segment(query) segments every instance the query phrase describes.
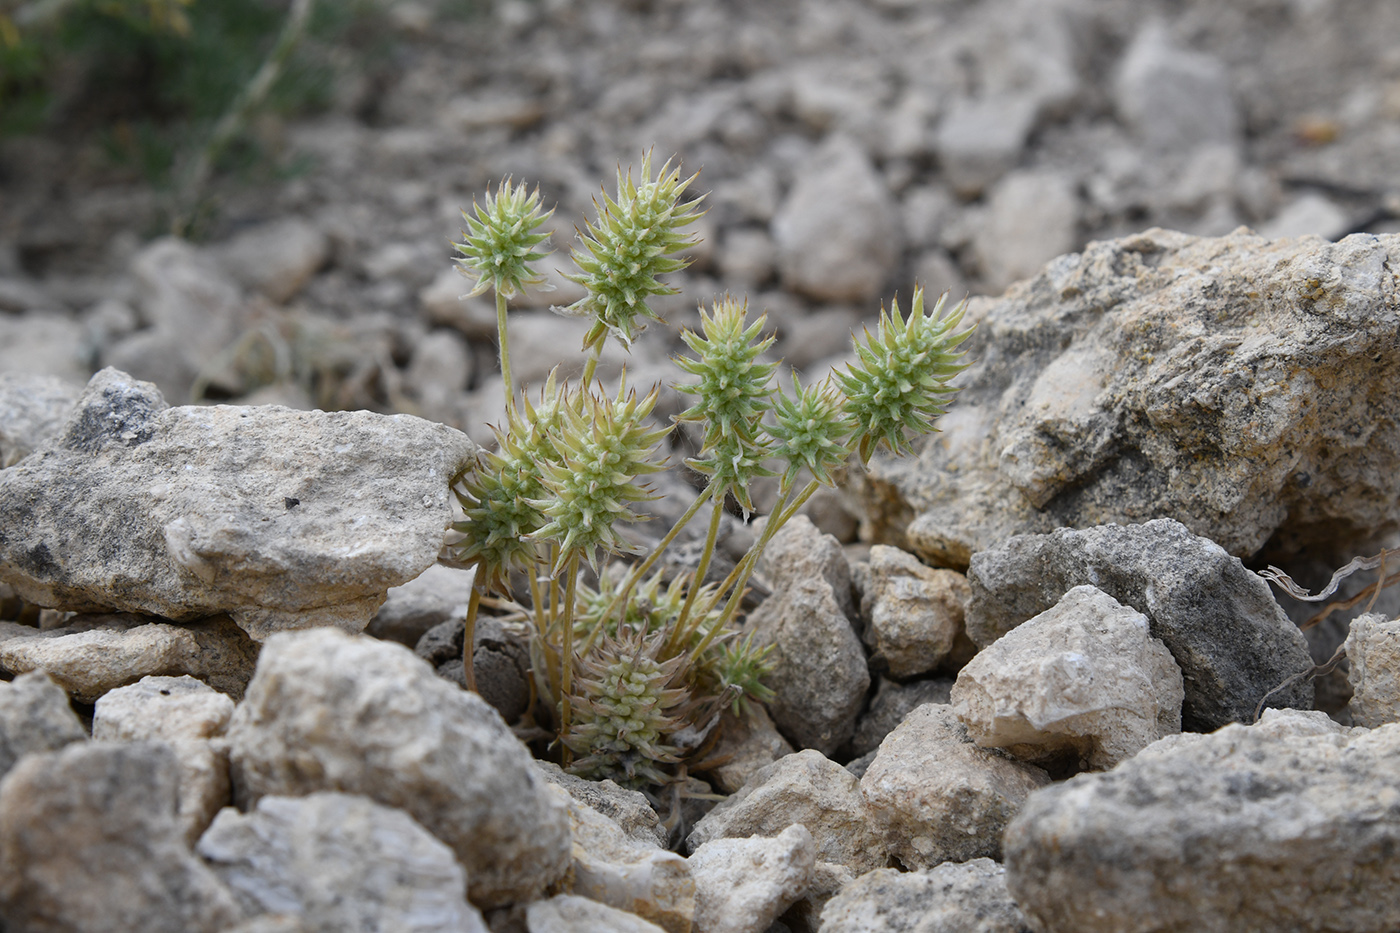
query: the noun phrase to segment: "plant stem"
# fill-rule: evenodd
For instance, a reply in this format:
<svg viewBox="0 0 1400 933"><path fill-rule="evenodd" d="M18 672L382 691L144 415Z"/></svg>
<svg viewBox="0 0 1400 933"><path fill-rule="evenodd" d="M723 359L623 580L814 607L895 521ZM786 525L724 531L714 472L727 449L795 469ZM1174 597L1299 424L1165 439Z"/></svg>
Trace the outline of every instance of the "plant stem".
<svg viewBox="0 0 1400 933"><path fill-rule="evenodd" d="M633 567L620 590L613 598L602 615L598 624L589 634L579 651L580 655L586 655L591 648L613 613L621 608L622 614L619 619L625 618L625 608L631 592L643 576L659 559L665 550L694 516L702 505L716 492L716 486L712 481L700 494L646 559Z"/></svg>
<svg viewBox="0 0 1400 933"><path fill-rule="evenodd" d="M585 337L584 347L589 351L580 385L586 389L593 379L603 346L606 342L607 332L603 324L597 323L590 330Z"/></svg>
<svg viewBox="0 0 1400 933"><path fill-rule="evenodd" d="M172 222L172 233L184 237L192 221L200 193L207 182L214 163L241 129L254 109L262 103L281 74L287 60L305 32L315 0L292 0L288 15L273 47L259 69L234 100L215 126L208 140L192 161L178 190L176 208Z"/></svg>
<svg viewBox="0 0 1400 933"><path fill-rule="evenodd" d="M511 372L508 343L507 320L507 304L505 295L498 288L495 293L497 318L499 358L505 392L507 414L514 413L514 389Z"/></svg>
<svg viewBox="0 0 1400 933"><path fill-rule="evenodd" d="M576 597L576 589L579 564L579 552L575 550L570 553L566 568L565 601L563 616L562 651L563 655L560 683L561 690L560 735L561 740L568 735L571 722L571 701L573 658L573 610ZM572 756L567 745L563 745L562 752L563 767L568 767Z"/></svg>
<svg viewBox="0 0 1400 933"><path fill-rule="evenodd" d="M778 506L770 516L762 535L730 576L738 575L729 599L722 612L701 641L691 653L692 662L697 659L734 615L742 601L744 588L756 566L759 557L775 532L791 519L819 487L820 483L813 479L789 505L785 504L788 495L781 496ZM700 618L704 619L719 601L725 591L723 587L708 604Z"/></svg>
<svg viewBox="0 0 1400 933"><path fill-rule="evenodd" d="M668 638L666 648L668 654L679 650L689 636L687 625L698 593L708 572L723 515L724 500L723 496L716 496L704 549L687 591L685 601Z"/></svg>
<svg viewBox="0 0 1400 933"><path fill-rule="evenodd" d="M478 692L474 674L474 631L482 595L481 588L473 581L467 612L464 622L464 642L463 657L465 681L468 689L473 692ZM480 567L475 571L480 574Z"/></svg>

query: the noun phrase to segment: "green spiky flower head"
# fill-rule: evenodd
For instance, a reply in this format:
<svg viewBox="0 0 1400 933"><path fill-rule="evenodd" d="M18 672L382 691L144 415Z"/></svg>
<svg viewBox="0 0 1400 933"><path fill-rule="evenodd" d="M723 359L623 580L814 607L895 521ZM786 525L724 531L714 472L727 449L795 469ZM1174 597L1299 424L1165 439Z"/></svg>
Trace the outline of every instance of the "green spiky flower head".
<svg viewBox="0 0 1400 933"><path fill-rule="evenodd" d="M469 229L462 231L464 242L452 244L463 256L455 260L465 274L477 281L469 296L479 295L489 289L507 297L522 293L527 285L539 285L545 278L529 264L544 258L549 253L535 251L538 246L549 238L548 232L537 232L537 228L553 214L553 210L541 213L538 188L527 195L524 183L514 187L509 178L502 181L494 195L488 191L482 204L472 203L476 216L461 212Z"/></svg>
<svg viewBox="0 0 1400 933"><path fill-rule="evenodd" d="M790 488L801 470L806 468L818 482L830 486L834 484L830 471L844 464L851 452L846 440L853 428L853 420L845 409L845 398L828 382L803 388L795 370L793 376L794 398L780 392L774 401L775 422L766 428L777 442L773 454L788 463L782 481L784 488Z"/></svg>
<svg viewBox="0 0 1400 933"><path fill-rule="evenodd" d="M503 593L508 591L508 575L511 569L526 569L533 565L537 547L527 538L545 524L545 516L527 497L537 488L532 471L513 458L486 453L473 476L461 479L452 489L464 511L464 519L453 524L452 529L464 537L446 550L451 560L476 567L479 582L486 588Z"/></svg>
<svg viewBox="0 0 1400 933"><path fill-rule="evenodd" d="M581 233L582 246L571 253L581 272L568 278L586 288L587 294L572 305L557 311L572 315L590 315L597 320L585 339L586 348L600 344L609 332L626 347L646 325L646 320L661 321L645 300L650 296L676 294L677 289L661 283L656 277L683 269L688 263L674 255L695 243L697 235L683 231L701 216L699 204L703 197L685 201L680 200L696 176L682 179L679 168L672 169L669 159L652 179L650 152L643 157L640 184L634 182L631 171L618 171L616 200L604 193L597 220Z"/></svg>
<svg viewBox="0 0 1400 933"><path fill-rule="evenodd" d="M699 378L699 383L675 386L680 392L699 396L697 403L676 418L682 421L701 421L705 424L704 445L712 445L721 437L733 435L753 437L772 393L770 381L777 364L760 362L760 356L774 344L775 336L757 340L767 317L762 315L750 325L746 323L747 303L726 296L708 313L700 308L703 337L687 329L681 336L698 358L683 357L674 360L681 369Z"/></svg>
<svg viewBox="0 0 1400 933"><path fill-rule="evenodd" d="M847 398L846 409L855 421L861 460L867 463L877 444L884 443L893 454L905 453L909 447L909 435L934 431L933 421L943 413L956 390L947 383L968 364L959 362L964 353L955 350L971 333L971 329L954 333L966 309L965 300L944 316L947 294L940 298L930 313L924 314L923 289L916 286L909 318L903 319L896 299L887 313L883 308L875 336L865 331L865 341L856 345L858 360L836 376Z"/></svg>
<svg viewBox="0 0 1400 933"><path fill-rule="evenodd" d="M651 428L646 421L657 401L657 389L642 399L627 389L624 377L617 398L612 401L578 389L579 396L561 405L562 423L554 441L560 460L538 464L549 496L531 503L543 510L549 522L535 533L534 539L558 542L561 557L556 573L571 552L581 553L596 570L598 548L613 554L632 551L613 526L616 522L641 520L627 505L651 498L649 491L634 482L637 476L663 469L650 459L670 428Z"/></svg>

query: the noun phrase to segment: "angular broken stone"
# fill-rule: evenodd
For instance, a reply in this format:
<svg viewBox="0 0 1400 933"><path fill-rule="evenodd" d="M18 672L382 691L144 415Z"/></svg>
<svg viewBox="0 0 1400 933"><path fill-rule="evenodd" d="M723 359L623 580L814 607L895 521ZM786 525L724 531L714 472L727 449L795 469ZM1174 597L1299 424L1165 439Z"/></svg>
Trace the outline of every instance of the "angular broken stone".
<svg viewBox="0 0 1400 933"><path fill-rule="evenodd" d="M1212 734L1182 734L1163 739L1111 771L1081 775L1031 795L1005 833L1006 885L1035 930L1092 933L1150 928L1223 933L1245 930L1385 932L1400 927L1400 809L1396 801L1396 774L1400 772L1400 723L1369 730L1341 727L1319 711L1267 710L1255 726L1229 725Z"/></svg>
<svg viewBox="0 0 1400 933"><path fill-rule="evenodd" d="M808 749L787 756L756 773L739 791L721 802L696 824L686 841L691 851L718 838L773 837L797 822L805 826L815 839L818 860L845 865L857 874L888 864L885 846L878 831L870 823L856 777L815 750Z"/></svg>
<svg viewBox="0 0 1400 933"><path fill-rule="evenodd" d="M1006 889L1003 866L986 857L960 863L946 862L931 868L905 872L894 869L876 869L845 886L821 911L822 933L979 933L1027 933L1027 921Z"/></svg>
<svg viewBox="0 0 1400 933"><path fill-rule="evenodd" d="M794 752L794 747L781 735L762 704L753 703L747 716L736 716L728 710L723 713L717 743L709 757L722 762L709 773L710 780L724 793L735 793L759 770Z"/></svg>
<svg viewBox="0 0 1400 933"><path fill-rule="evenodd" d="M1345 645L1346 656L1350 665L1347 677L1354 692L1347 706L1354 725L1369 728L1400 721L1400 619L1391 620L1378 613L1361 615L1352 621Z"/></svg>
<svg viewBox="0 0 1400 933"><path fill-rule="evenodd" d="M0 472L0 579L33 604L82 612L131 611L188 621L225 611L257 640L279 629L329 625L362 631L390 588L406 582L436 561L451 517L449 482L469 462L476 448L463 433L410 416L354 412L304 412L273 406L168 407L156 388L109 368L93 376L61 432L16 466Z"/></svg>
<svg viewBox="0 0 1400 933"><path fill-rule="evenodd" d="M1243 230L1215 239L1155 229L1062 256L1000 298L973 300L964 322L978 326L964 346L973 365L959 378L960 392L919 458L875 458L864 493L874 541L907 545L931 565L963 568L973 554L1017 534L1172 517L1239 557L1256 553L1272 536L1283 549L1331 547L1382 535L1400 528L1400 478L1391 452L1400 447L1400 399L1382 374L1400 365L1394 269L1400 262L1400 235L1353 235L1333 244L1316 238L1268 241Z"/></svg>
<svg viewBox="0 0 1400 933"><path fill-rule="evenodd" d="M176 754L179 768L177 814L186 842L192 846L221 809L229 804L231 792L227 747L211 740L223 735L234 710L234 700L188 675L179 677L145 677L138 683L112 690L96 700L92 724L93 740L166 742Z"/></svg>
<svg viewBox="0 0 1400 933"><path fill-rule="evenodd" d="M1081 530L1061 529L1047 535L1020 535L974 556L967 575L972 593L966 616L969 637L984 648L1019 624L1053 607L1072 587L1089 584L1148 617L1152 637L1162 640L1185 677L1181 728L1207 732L1232 721L1252 722L1257 704L1272 690L1312 666L1305 638L1274 599L1266 583L1212 541L1192 534L1179 522L1161 518L1141 525L1108 525ZM1269 696L1267 706L1312 708L1313 687L1303 678Z"/></svg>
<svg viewBox="0 0 1400 933"><path fill-rule="evenodd" d="M1181 731L1182 673L1161 641L1150 636L1148 618L1087 584L1071 589L1054 607L1025 622L987 647L960 671L951 693L951 705L978 746L1004 748L1026 761L1052 761L1067 754L1090 768L1108 769L1162 737Z"/></svg>
<svg viewBox="0 0 1400 933"><path fill-rule="evenodd" d="M853 607L848 566L840 545L830 536L821 535L805 516L798 516L773 535L763 570L772 581L775 590L750 616L746 625L753 632L756 645L773 645L769 658L773 671L764 681L776 696L766 705L775 724L795 746L833 753L850 738L870 684L866 656L848 616Z"/></svg>
<svg viewBox="0 0 1400 933"><path fill-rule="evenodd" d="M86 742L52 752L27 755L0 784L0 910L8 929L103 933L115 930L139 930L154 933L220 933L244 916L228 890L186 845L175 815L177 764L171 749L160 742Z"/></svg>
<svg viewBox="0 0 1400 933"><path fill-rule="evenodd" d="M0 373L0 468L10 467L24 458L37 446L60 428L78 397L79 389L65 380L49 375L22 373Z"/></svg>
<svg viewBox="0 0 1400 933"><path fill-rule="evenodd" d="M390 930L406 933L487 933L480 913L466 901L466 874L451 850L402 810L383 806L357 795L325 792L299 797L263 797L246 815L231 807L223 809L198 842L197 852L228 887L247 914L291 914L300 917L302 929L324 933L375 933Z"/></svg>
<svg viewBox="0 0 1400 933"><path fill-rule="evenodd" d="M559 894L550 898L531 903L525 911L525 928L528 933L666 933L663 928L632 913L573 894Z"/></svg>
<svg viewBox="0 0 1400 933"><path fill-rule="evenodd" d="M568 809L550 793L528 750L483 699L437 677L429 666L401 645L322 628L303 632L278 633L264 644L256 673L231 722L228 737L236 799L243 806L267 795L296 796L324 790L360 794L384 805L401 808L453 849L467 871L471 901L482 907L496 907L536 897L565 874L571 860Z"/></svg>
<svg viewBox="0 0 1400 933"><path fill-rule="evenodd" d="M938 678L901 683L880 677L873 697L868 708L858 722L857 729L852 741L852 750L858 756L865 756L876 751L883 740L913 710L927 703L949 704L951 689L955 681L950 678Z"/></svg>
<svg viewBox="0 0 1400 933"><path fill-rule="evenodd" d="M11 683L0 683L0 779L27 753L53 751L72 743L85 741L88 735L71 707L64 691L41 670L17 676Z"/></svg>
<svg viewBox="0 0 1400 933"><path fill-rule="evenodd" d="M236 700L241 699L256 664L259 646L226 617L216 617L181 625L130 614L75 616L57 628L41 629L0 621L0 669L13 674L42 669L78 701L92 703L108 691L136 682L147 676L192 676Z"/></svg>
<svg viewBox="0 0 1400 933"><path fill-rule="evenodd" d="M1014 759L1000 750L977 747L949 705L927 704L913 711L883 742L860 782L860 792L873 830L882 834L889 851L908 869L930 868L944 861L963 861L980 857L1000 858L1002 832L1031 793L1049 783L1049 777L1042 769Z"/></svg>
<svg viewBox="0 0 1400 933"><path fill-rule="evenodd" d="M963 631L964 608L969 596L968 585L963 575L950 570L929 568L907 552L883 545L874 545L871 549L861 602L861 615L866 621L863 639L872 650L871 665L885 668L889 676L901 680L926 674L938 666L952 653L957 638Z"/></svg>
<svg viewBox="0 0 1400 933"><path fill-rule="evenodd" d="M706 933L763 933L788 907L807 894L816 861L816 847L810 832L800 824L794 824L774 838L757 836L744 839L716 839L697 848L688 859L694 877L697 899L695 928Z"/></svg>

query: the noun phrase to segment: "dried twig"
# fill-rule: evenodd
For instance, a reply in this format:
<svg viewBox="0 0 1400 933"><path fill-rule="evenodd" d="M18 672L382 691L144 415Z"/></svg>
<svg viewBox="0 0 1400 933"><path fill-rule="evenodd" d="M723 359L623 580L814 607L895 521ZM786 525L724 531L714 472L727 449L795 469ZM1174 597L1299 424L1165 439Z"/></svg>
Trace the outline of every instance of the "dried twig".
<svg viewBox="0 0 1400 933"><path fill-rule="evenodd" d="M1267 701L1271 696L1281 691L1300 680L1311 680L1331 672L1346 657L1344 643L1338 646L1332 657L1322 664L1312 666L1306 670L1291 676L1266 693L1260 700L1255 709L1253 721L1258 722Z"/></svg>
<svg viewBox="0 0 1400 933"><path fill-rule="evenodd" d="M1358 571L1380 569L1377 580L1352 597L1332 603L1300 627L1305 630L1316 626L1333 612L1349 608L1370 597L1365 611L1370 611L1381 590L1400 582L1400 572L1387 577L1386 564L1388 559L1400 554L1400 549L1382 549L1379 554L1371 557L1357 557L1334 573L1328 585L1321 591L1314 595L1298 585L1281 569L1271 566L1257 575L1276 585L1290 596L1301 601L1315 602L1323 600L1335 593L1342 581Z"/></svg>

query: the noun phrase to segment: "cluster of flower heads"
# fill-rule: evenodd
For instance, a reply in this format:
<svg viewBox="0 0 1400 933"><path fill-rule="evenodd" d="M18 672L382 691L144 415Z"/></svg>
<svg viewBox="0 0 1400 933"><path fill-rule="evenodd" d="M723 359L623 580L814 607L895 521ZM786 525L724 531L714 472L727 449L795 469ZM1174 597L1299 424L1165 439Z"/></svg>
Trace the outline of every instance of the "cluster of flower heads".
<svg viewBox="0 0 1400 933"><path fill-rule="evenodd" d="M582 348L591 355L578 386L548 380L536 404L516 398L509 377L504 297L543 280L532 264L543 258L539 196L505 180L469 218L459 263L476 281L475 293L496 290L507 401L506 425L495 430L499 448L453 486L464 511L448 558L477 568L477 588L508 594L510 571L525 570L531 582L537 683L574 772L642 786L664 782L689 751L676 736L703 732L725 706L743 713L746 700L769 700L767 649L729 627L745 584L768 537L820 485L834 485L853 455L866 462L881 444L896 455L908 450L913 437L931 431L955 391L948 383L962 368L962 305L945 314L946 295L926 313L922 289L915 289L907 319L895 301L855 346L857 361L831 379L804 387L794 372L790 394L774 384L777 364L764 359L775 338L762 334L766 316L749 321L747 303L727 296L701 312L701 332L681 334L692 355L675 361L695 381L676 386L695 400L676 420L701 425L700 452L687 463L709 479L706 487L655 553L633 568L607 567L607 556L634 552L618 528L638 518L629 505L652 496L640 478L661 469L658 450L670 431L651 422L658 391L641 396L622 384L614 398L599 394L592 382L593 366L608 335L627 345L649 320L659 320L646 299L676 292L657 278L685 267L678 254L696 239L685 229L699 217L700 198L683 199L692 180L666 162L653 179L649 154L637 181L619 169L616 198L604 194L596 222L587 225L573 254L586 295L559 313L593 318ZM724 502L731 497L747 513L753 509L750 487L756 478L780 476L779 504L754 548L719 586L644 574L705 499L714 503L710 534L695 578L706 572ZM577 579L581 560L599 579L596 589Z"/></svg>

